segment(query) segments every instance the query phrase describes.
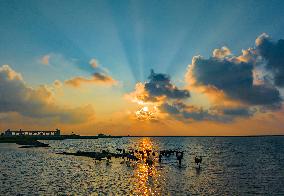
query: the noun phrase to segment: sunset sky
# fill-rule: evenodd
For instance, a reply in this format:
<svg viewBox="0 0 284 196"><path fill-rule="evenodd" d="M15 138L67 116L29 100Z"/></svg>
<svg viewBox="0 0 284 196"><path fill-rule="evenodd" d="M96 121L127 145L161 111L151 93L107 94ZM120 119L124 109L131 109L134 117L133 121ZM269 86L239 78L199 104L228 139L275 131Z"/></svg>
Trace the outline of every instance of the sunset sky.
<svg viewBox="0 0 284 196"><path fill-rule="evenodd" d="M0 130L12 129L41 130L60 128L65 133L75 132L84 135L94 135L100 132L115 135L239 135L284 134L284 110L283 106L284 83L284 1L243 1L202 1L130 0L115 1L45 0L0 0Z"/></svg>

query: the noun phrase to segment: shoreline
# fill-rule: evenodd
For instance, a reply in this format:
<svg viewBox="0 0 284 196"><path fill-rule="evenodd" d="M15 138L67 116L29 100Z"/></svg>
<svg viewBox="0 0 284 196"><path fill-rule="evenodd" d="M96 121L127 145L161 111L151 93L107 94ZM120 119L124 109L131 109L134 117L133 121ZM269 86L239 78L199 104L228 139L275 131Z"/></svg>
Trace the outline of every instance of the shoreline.
<svg viewBox="0 0 284 196"><path fill-rule="evenodd" d="M121 136L124 137L284 137L284 135L243 135L227 136L217 136L211 135L213 136Z"/></svg>
<svg viewBox="0 0 284 196"><path fill-rule="evenodd" d="M25 141L44 140L57 140L76 139L92 139L109 138L113 138L111 139L118 138L134 138L147 137L166 138L172 137L173 138L187 137L198 138L210 138L208 137L217 138L226 138L224 137L231 138L242 138L261 137L284 137L284 135L256 135L236 136L88 136L70 135L63 135L59 136L9 136L11 137L4 136L0 136L0 143L15 143L21 141Z"/></svg>
<svg viewBox="0 0 284 196"><path fill-rule="evenodd" d="M88 136L70 135L52 136L30 136L24 135L26 136L0 136L0 143L15 143L23 141L27 141L44 140L58 140L75 139L91 139L108 138L122 138L122 136Z"/></svg>

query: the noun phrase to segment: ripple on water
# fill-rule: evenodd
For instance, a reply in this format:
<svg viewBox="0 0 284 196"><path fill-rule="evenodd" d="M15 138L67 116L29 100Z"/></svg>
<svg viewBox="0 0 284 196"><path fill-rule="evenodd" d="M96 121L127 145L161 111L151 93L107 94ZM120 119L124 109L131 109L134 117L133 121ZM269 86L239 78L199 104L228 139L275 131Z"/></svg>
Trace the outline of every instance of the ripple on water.
<svg viewBox="0 0 284 196"><path fill-rule="evenodd" d="M195 195L250 195L254 194L271 195L275 194L284 195L284 137L239 138L209 137L204 138L196 137L173 138L136 138L81 140L44 141L52 146L47 149L19 149L15 144L0 144L0 195L11 195L15 194L30 195L38 194L43 195L131 195L184 195L188 194ZM162 163L150 168L141 163L128 167L124 164L120 164L121 160L112 159L112 164L108 165L104 162L96 162L90 158L59 155L54 153L66 151L70 152L83 151L99 151L105 149L115 152L116 148L124 148L128 149L137 147L156 150L163 149L181 149L186 152L184 157L182 169L178 167L175 158L163 158ZM195 155L203 155L202 169L196 169L193 159Z"/></svg>

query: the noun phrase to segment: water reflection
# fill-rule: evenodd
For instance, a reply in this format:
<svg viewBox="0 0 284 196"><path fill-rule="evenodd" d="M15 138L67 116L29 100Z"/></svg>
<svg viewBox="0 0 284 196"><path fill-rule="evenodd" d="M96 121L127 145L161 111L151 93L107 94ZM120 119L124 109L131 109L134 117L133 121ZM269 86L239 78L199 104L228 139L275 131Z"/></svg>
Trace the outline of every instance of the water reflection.
<svg viewBox="0 0 284 196"><path fill-rule="evenodd" d="M200 175L201 171L201 168L197 167L195 168L196 170L196 175Z"/></svg>
<svg viewBox="0 0 284 196"><path fill-rule="evenodd" d="M156 189L158 185L159 175L156 167L157 153L154 152L153 148L153 144L150 138L141 138L138 145L138 150L140 153L140 155L142 151L145 154L142 154L139 161L137 162L136 167L134 170L134 176L136 180L137 181L134 181L135 192L133 193L137 194L142 195L140 194L147 195L155 195L159 194L157 190ZM147 164L147 159L149 159L153 160L153 164Z"/></svg>
<svg viewBox="0 0 284 196"><path fill-rule="evenodd" d="M284 195L283 175L284 171L284 159L283 152L284 146L283 137L243 138L174 138L131 138L87 140L44 141L52 147L48 149L20 149L14 144L0 144L0 195L129 195L246 195L258 194L263 195L270 195L274 193ZM111 164L107 165L105 160L97 163L92 159L87 157L63 156L54 153L64 151L75 152L79 150L86 151L100 151L106 149L112 152L116 152L116 147L136 151L139 161L131 163L129 167L125 164L121 164L122 158L112 159ZM147 165L138 151L155 150L179 149L186 151L182 164L182 168L179 168L175 156L163 156L161 165L157 159L159 154L155 155L156 160L152 166ZM194 158L197 155L203 155L201 171L196 169Z"/></svg>

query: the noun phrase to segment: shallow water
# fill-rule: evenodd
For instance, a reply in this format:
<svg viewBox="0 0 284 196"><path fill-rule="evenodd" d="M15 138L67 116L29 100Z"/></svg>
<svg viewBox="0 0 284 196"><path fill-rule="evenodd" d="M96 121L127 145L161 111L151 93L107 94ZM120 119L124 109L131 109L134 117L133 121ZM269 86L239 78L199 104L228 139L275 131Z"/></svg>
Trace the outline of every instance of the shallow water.
<svg viewBox="0 0 284 196"><path fill-rule="evenodd" d="M16 144L0 144L0 195L103 195L253 195L257 194L264 195L284 195L284 137L159 137L141 138L128 138L81 140L43 141L50 144L51 148L20 149ZM114 153L116 148L137 149L151 149L155 150L170 149L179 149L185 151L182 168L178 167L174 156L163 159L161 164L157 163L151 168L142 163L138 163L130 167L124 164L120 164L121 159L113 159L109 166L105 161L97 162L91 158L60 155L54 153L66 151L70 152L83 151L98 151L106 149ZM196 169L194 162L195 155L203 155L201 170Z"/></svg>

